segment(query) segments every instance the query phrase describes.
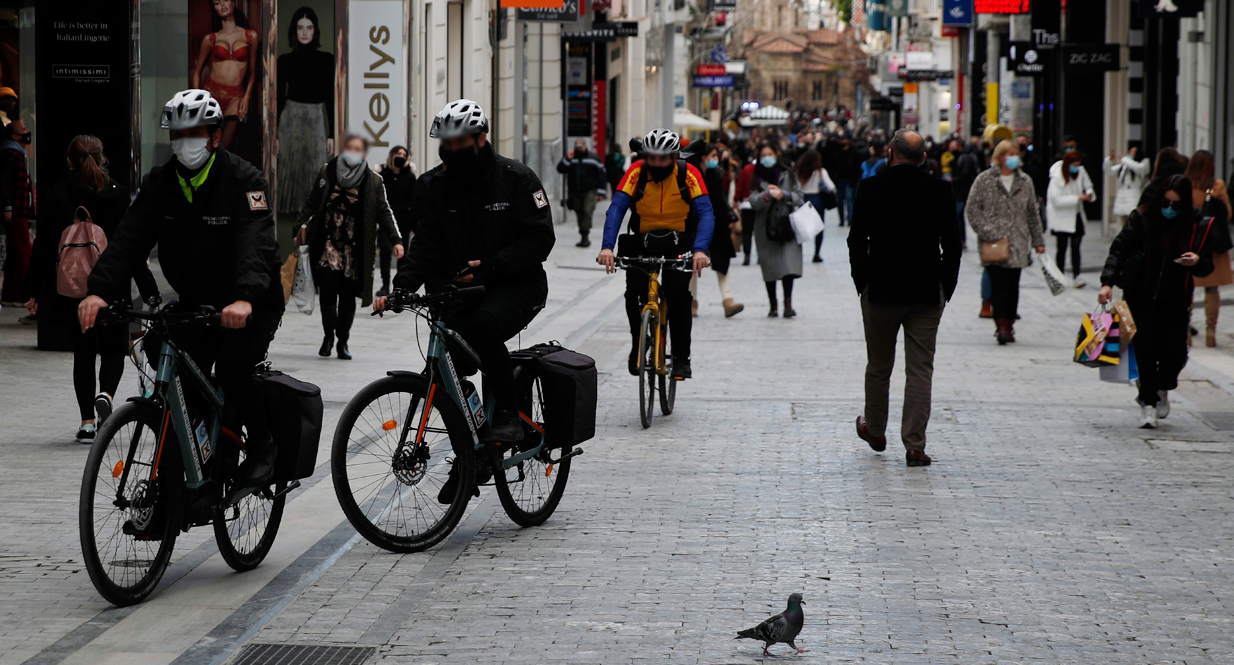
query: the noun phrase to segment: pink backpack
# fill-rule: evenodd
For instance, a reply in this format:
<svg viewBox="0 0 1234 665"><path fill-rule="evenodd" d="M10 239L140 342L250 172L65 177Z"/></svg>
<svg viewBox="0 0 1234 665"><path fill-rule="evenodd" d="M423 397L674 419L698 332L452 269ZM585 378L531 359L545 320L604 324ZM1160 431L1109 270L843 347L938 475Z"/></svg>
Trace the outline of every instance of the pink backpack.
<svg viewBox="0 0 1234 665"><path fill-rule="evenodd" d="M72 298L84 298L87 294L87 280L100 255L107 248L107 239L103 230L91 221L91 216L85 208L80 206L76 209L74 222L61 234L57 270L57 293Z"/></svg>

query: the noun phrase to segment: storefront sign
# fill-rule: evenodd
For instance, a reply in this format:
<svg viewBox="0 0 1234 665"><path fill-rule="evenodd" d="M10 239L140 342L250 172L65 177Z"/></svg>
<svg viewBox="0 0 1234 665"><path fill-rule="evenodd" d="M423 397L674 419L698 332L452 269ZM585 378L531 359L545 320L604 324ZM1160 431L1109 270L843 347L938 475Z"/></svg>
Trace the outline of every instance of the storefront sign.
<svg viewBox="0 0 1234 665"><path fill-rule="evenodd" d="M350 0L348 37L351 51L348 63L348 125L368 139L370 144L368 160L371 164L384 163L391 145L405 144L406 110L406 62L404 34L403 3L398 0Z"/></svg>
<svg viewBox="0 0 1234 665"><path fill-rule="evenodd" d="M730 75L705 75L693 77L693 87L734 87L734 77Z"/></svg>
<svg viewBox="0 0 1234 665"><path fill-rule="evenodd" d="M593 94L592 61L593 50L591 44L577 41L567 41L566 46L566 87L565 85L567 124L567 137L588 137L592 135L592 98Z"/></svg>
<svg viewBox="0 0 1234 665"><path fill-rule="evenodd" d="M976 14L1027 14L1031 13L1030 0L974 0L974 9Z"/></svg>
<svg viewBox="0 0 1234 665"><path fill-rule="evenodd" d="M956 38L960 37L962 28L960 26L948 25L942 25L940 28L940 36L944 38Z"/></svg>
<svg viewBox="0 0 1234 665"><path fill-rule="evenodd" d="M944 26L971 26L973 23L973 0L943 0L942 22Z"/></svg>
<svg viewBox="0 0 1234 665"><path fill-rule="evenodd" d="M620 37L637 37L639 33L638 28L638 22L634 21L627 21L623 22L599 22L593 23L592 29L597 30L603 30L612 31L615 36Z"/></svg>
<svg viewBox="0 0 1234 665"><path fill-rule="evenodd" d="M1074 44L1064 43L1062 47L1063 61L1063 68L1068 71L1117 71L1120 67L1120 44Z"/></svg>
<svg viewBox="0 0 1234 665"><path fill-rule="evenodd" d="M607 81L598 76L592 86L592 100L591 107L592 111L591 132L592 144L597 155L601 161L605 159L608 141L607 140Z"/></svg>
<svg viewBox="0 0 1234 665"><path fill-rule="evenodd" d="M737 0L711 0L710 9L711 12L722 12L737 11Z"/></svg>
<svg viewBox="0 0 1234 665"><path fill-rule="evenodd" d="M933 81L952 78L954 75L954 70L911 70L901 66L898 73L899 78L903 80L912 82L923 81Z"/></svg>
<svg viewBox="0 0 1234 665"><path fill-rule="evenodd" d="M1141 16L1145 18L1170 18L1195 17L1204 9L1204 0L1140 0Z"/></svg>
<svg viewBox="0 0 1234 665"><path fill-rule="evenodd" d="M720 64L701 64L696 66L696 75L701 76L722 76L728 73L726 65Z"/></svg>
<svg viewBox="0 0 1234 665"><path fill-rule="evenodd" d="M516 19L526 21L571 22L577 21L580 15L579 0L566 0L557 3L556 8L544 7L545 3L540 3L539 8L518 8L516 14ZM508 5L503 1L503 6L515 6Z"/></svg>
<svg viewBox="0 0 1234 665"><path fill-rule="evenodd" d="M562 40L567 42L584 43L600 43L615 42L617 38L617 34L614 30L600 29L595 29L584 31L566 31L562 33Z"/></svg>
<svg viewBox="0 0 1234 665"><path fill-rule="evenodd" d="M908 0L886 0L885 4L887 16L901 17L910 15L909 14Z"/></svg>
<svg viewBox="0 0 1234 665"><path fill-rule="evenodd" d="M1007 51L1008 65L1017 75L1032 76L1041 76L1051 72L1053 68L1053 50L1039 48L1031 42L1009 42Z"/></svg>

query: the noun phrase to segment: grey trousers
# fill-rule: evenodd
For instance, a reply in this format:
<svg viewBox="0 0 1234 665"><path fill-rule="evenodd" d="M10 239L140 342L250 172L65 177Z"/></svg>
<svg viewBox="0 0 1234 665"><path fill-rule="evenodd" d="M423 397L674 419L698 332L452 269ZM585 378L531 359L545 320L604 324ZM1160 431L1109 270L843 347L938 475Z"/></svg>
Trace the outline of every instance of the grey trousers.
<svg viewBox="0 0 1234 665"><path fill-rule="evenodd" d="M901 432L903 443L907 450L924 450L926 443L926 430L930 416L933 366L938 328L945 305L940 293L940 304L935 306L921 305L877 304L869 302L867 292L861 298L867 353L864 414L871 436L885 436L888 420L890 379L895 360L897 339L900 329L904 329L906 382Z"/></svg>

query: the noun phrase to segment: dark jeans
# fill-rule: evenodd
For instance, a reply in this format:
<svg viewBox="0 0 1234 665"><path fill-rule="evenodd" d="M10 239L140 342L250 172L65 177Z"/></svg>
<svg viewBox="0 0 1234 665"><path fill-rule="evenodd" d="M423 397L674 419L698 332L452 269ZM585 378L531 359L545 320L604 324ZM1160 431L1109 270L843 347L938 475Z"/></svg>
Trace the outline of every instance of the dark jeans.
<svg viewBox="0 0 1234 665"><path fill-rule="evenodd" d="M750 257L752 246L752 241L755 222L755 215L753 209L741 209L740 214L742 225L742 247L746 260Z"/></svg>
<svg viewBox="0 0 1234 665"><path fill-rule="evenodd" d="M673 270L660 273L662 298L667 301L669 329L672 356L679 358L689 358L691 349L692 315L691 303L693 299L689 291L690 273ZM641 311L646 302L650 277L644 272L630 268L626 273L625 307L633 340L633 349L637 352L641 322Z"/></svg>
<svg viewBox="0 0 1234 665"><path fill-rule="evenodd" d="M1068 246L1070 246L1070 250L1072 265L1072 274L1073 278L1078 278L1081 270L1081 243L1083 238L1082 234L1055 233L1056 239L1056 262L1060 270L1065 271L1065 260Z"/></svg>
<svg viewBox="0 0 1234 665"><path fill-rule="evenodd" d="M822 201L821 193L803 194L806 201L810 202L817 211L821 217L825 215L825 212ZM819 257L821 249L824 239L825 229L815 236L814 243L814 256Z"/></svg>
<svg viewBox="0 0 1234 665"><path fill-rule="evenodd" d="M486 291L481 298L456 305L445 316L445 325L461 335L479 356L484 374L484 397L501 408L515 408L517 404L513 379L513 370L506 341L514 337L530 323L543 307L547 296L547 286L541 283L517 283L500 285L486 284Z"/></svg>
<svg viewBox="0 0 1234 665"><path fill-rule="evenodd" d="M1135 352L1139 377L1139 399L1143 404L1156 406L1159 392L1177 389L1178 377L1188 360L1189 312L1184 304L1160 305L1151 300L1127 296L1127 304L1134 316L1137 330L1132 343Z"/></svg>
<svg viewBox="0 0 1234 665"><path fill-rule="evenodd" d="M967 227L965 217L966 201L956 200L956 215L959 234L963 246L967 247Z"/></svg>
<svg viewBox="0 0 1234 665"><path fill-rule="evenodd" d="M986 267L986 272L991 280L993 315L995 319L1003 319L1014 320L1018 311L1019 287L1021 272L1021 268L1009 268L991 265Z"/></svg>
<svg viewBox="0 0 1234 665"><path fill-rule="evenodd" d="M347 342L349 335L357 307L357 299L360 295L360 286L357 281L345 277L342 271L320 269L315 272L314 278L320 294L322 324L326 335L335 335L339 342Z"/></svg>
<svg viewBox="0 0 1234 665"><path fill-rule="evenodd" d="M833 181L837 189L837 193L838 209L840 217L840 225L844 225L847 221L852 219L855 196L855 183L849 179L845 178L834 178Z"/></svg>
<svg viewBox="0 0 1234 665"><path fill-rule="evenodd" d="M115 398L123 372L127 346L127 326L116 321L105 325L99 325L82 334L80 326L68 323L74 357L73 370L73 382L81 420L94 420L95 378L95 357L101 357L98 372L98 389ZM39 310L42 315L45 310Z"/></svg>
<svg viewBox="0 0 1234 665"><path fill-rule="evenodd" d="M378 233L378 253L382 288L388 291L390 287L391 273L393 253L393 244L387 236L383 233Z"/></svg>

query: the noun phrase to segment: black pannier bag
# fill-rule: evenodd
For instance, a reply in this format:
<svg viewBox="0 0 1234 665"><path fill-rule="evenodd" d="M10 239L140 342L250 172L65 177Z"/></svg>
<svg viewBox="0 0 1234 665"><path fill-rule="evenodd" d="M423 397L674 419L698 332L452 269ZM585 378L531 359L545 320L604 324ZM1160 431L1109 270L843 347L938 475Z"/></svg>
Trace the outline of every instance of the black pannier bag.
<svg viewBox="0 0 1234 665"><path fill-rule="evenodd" d="M555 343L537 345L515 353L519 356L534 359L537 374L541 379L544 392L545 431L549 448L560 448L584 442L594 437L597 402L598 380L595 362L591 357L566 349Z"/></svg>
<svg viewBox="0 0 1234 665"><path fill-rule="evenodd" d="M316 385L298 380L279 371L266 368L258 371L256 375L263 388L269 427L278 451L274 481L283 482L306 478L312 475L316 464L324 411L320 388Z"/></svg>

